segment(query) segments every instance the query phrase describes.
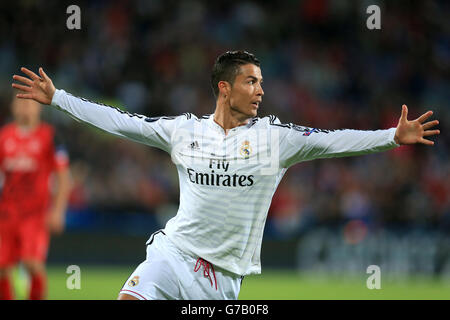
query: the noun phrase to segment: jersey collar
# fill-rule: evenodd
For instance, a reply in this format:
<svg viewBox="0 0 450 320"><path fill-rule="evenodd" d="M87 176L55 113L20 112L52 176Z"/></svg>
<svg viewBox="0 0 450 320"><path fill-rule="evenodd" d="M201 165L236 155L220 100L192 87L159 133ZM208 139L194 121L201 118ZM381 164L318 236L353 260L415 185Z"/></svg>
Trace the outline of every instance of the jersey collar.
<svg viewBox="0 0 450 320"><path fill-rule="evenodd" d="M220 134L225 136L225 131L219 124L214 121L214 114L210 114L207 120L209 126L215 131ZM254 123L256 118L251 118L247 124L243 125L230 129L227 135L226 134L227 137L243 130L246 129L250 128Z"/></svg>

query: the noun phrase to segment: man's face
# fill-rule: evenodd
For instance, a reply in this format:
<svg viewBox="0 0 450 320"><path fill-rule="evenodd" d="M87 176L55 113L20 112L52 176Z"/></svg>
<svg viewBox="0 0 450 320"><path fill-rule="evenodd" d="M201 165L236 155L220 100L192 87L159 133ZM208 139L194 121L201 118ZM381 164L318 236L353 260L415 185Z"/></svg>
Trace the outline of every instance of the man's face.
<svg viewBox="0 0 450 320"><path fill-rule="evenodd" d="M12 113L15 121L20 125L31 125L36 123L39 121L41 108L40 104L30 99L22 99L14 98L12 105Z"/></svg>
<svg viewBox="0 0 450 320"><path fill-rule="evenodd" d="M257 66L253 64L248 64L240 66L240 73L237 75L229 93L229 100L231 111L237 112L243 115L247 118L255 117L263 96L264 92L262 88L262 80L261 69Z"/></svg>

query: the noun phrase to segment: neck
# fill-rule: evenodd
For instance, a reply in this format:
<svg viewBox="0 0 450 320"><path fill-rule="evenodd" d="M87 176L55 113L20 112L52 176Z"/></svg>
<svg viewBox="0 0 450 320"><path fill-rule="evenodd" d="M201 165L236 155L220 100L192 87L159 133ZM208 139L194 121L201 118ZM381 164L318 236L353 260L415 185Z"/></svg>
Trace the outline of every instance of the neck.
<svg viewBox="0 0 450 320"><path fill-rule="evenodd" d="M250 118L247 116L236 110L232 109L230 105L224 102L217 101L216 108L213 117L214 121L221 126L224 130L226 135L229 130L239 126L246 125Z"/></svg>
<svg viewBox="0 0 450 320"><path fill-rule="evenodd" d="M22 122L16 122L17 127L22 131L24 132L28 132L33 130L38 126L40 122L38 121L26 121Z"/></svg>

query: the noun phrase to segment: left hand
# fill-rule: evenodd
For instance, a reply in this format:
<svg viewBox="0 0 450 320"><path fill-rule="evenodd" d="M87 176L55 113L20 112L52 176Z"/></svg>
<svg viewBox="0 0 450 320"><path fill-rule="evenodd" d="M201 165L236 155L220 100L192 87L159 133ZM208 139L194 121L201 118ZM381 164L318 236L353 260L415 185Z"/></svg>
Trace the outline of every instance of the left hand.
<svg viewBox="0 0 450 320"><path fill-rule="evenodd" d="M419 143L432 146L434 143L433 141L425 139L424 137L440 134L440 130L428 130L431 128L439 124L438 120L431 121L424 123L433 113L432 111L428 111L415 120L408 121L407 118L408 109L406 105L402 105L402 111L401 116L398 123L394 139L396 143L401 145L410 144L414 144Z"/></svg>

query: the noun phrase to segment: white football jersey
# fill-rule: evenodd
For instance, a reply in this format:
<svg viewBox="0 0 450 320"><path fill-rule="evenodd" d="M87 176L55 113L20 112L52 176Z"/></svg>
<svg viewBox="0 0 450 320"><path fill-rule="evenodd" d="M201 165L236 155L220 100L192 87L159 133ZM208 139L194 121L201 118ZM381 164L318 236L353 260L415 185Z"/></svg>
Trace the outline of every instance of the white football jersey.
<svg viewBox="0 0 450 320"><path fill-rule="evenodd" d="M395 128L373 131L349 130L324 130L282 123L274 116L250 119L248 124L231 129L226 135L223 128L213 120L213 114L199 118L189 113L174 117L150 117L126 112L116 108L76 97L62 90L56 90L52 104L77 119L113 134L164 150L169 153L178 171L180 186L180 200L178 212L166 225L164 231L172 242L183 251L202 258L219 267L239 275L261 273L260 254L264 227L271 200L280 181L288 168L297 163L314 159L360 155L388 150L398 146L394 140Z"/></svg>

